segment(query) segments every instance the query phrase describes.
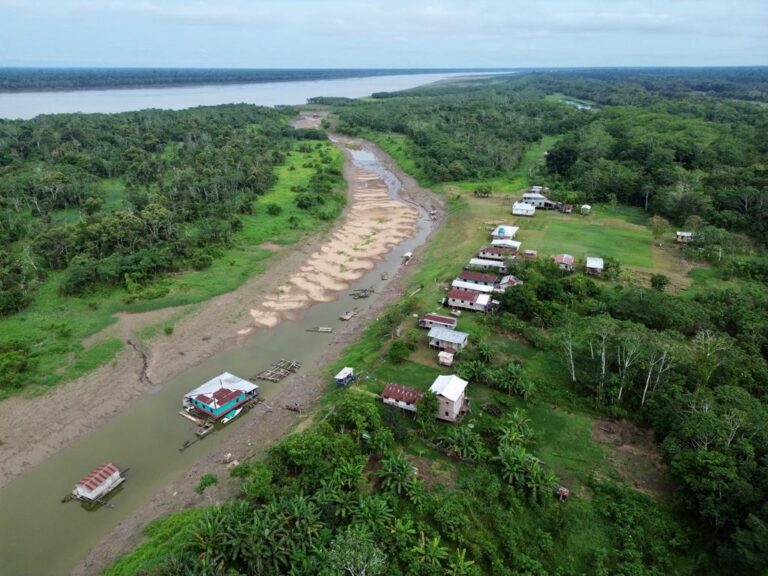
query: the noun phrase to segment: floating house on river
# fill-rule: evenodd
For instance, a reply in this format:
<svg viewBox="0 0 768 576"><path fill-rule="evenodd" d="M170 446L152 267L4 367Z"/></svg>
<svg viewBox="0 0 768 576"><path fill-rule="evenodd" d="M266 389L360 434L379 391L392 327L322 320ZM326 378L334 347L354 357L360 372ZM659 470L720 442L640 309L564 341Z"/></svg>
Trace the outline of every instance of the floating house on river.
<svg viewBox="0 0 768 576"><path fill-rule="evenodd" d="M103 503L103 498L124 482L125 477L119 468L114 464L110 462L102 465L92 471L75 485L70 498L87 503Z"/></svg>
<svg viewBox="0 0 768 576"><path fill-rule="evenodd" d="M185 411L193 416L206 418L226 423L239 415L243 407L258 396L259 386L229 373L225 372L186 394L183 399L183 406Z"/></svg>

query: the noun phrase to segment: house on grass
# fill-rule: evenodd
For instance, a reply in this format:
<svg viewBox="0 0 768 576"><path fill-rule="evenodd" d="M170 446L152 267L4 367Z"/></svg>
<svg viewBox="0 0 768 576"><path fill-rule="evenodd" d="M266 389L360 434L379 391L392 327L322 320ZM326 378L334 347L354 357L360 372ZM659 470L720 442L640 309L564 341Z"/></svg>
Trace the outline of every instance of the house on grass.
<svg viewBox="0 0 768 576"><path fill-rule="evenodd" d="M571 204L565 203L567 204L563 204L561 210L563 214L572 214L573 210L573 205Z"/></svg>
<svg viewBox="0 0 768 576"><path fill-rule="evenodd" d="M501 273L505 273L507 269L505 263L500 260L495 260L480 258L472 258L467 265L471 268L478 269L484 271L492 270Z"/></svg>
<svg viewBox="0 0 768 576"><path fill-rule="evenodd" d="M500 248L504 248L514 250L515 252L519 251L520 245L521 247L521 242L513 240L505 239L494 239L491 243L492 247Z"/></svg>
<svg viewBox="0 0 768 576"><path fill-rule="evenodd" d="M529 260L534 260L538 258L538 254L536 250L531 249L527 249L523 251L522 255L524 259Z"/></svg>
<svg viewBox="0 0 768 576"><path fill-rule="evenodd" d="M604 269L604 260L599 257L586 257L586 273L589 275L598 276L602 276Z"/></svg>
<svg viewBox="0 0 768 576"><path fill-rule="evenodd" d="M451 330L455 329L459 320L453 317L440 315L432 313L422 316L419 320L419 328L428 328L439 327Z"/></svg>
<svg viewBox="0 0 768 576"><path fill-rule="evenodd" d="M534 205L523 202L515 202L512 207L512 214L516 216L533 217L535 214L536 208Z"/></svg>
<svg viewBox="0 0 768 576"><path fill-rule="evenodd" d="M580 213L583 215L587 215L591 213L592 208L591 205L585 204L580 206Z"/></svg>
<svg viewBox="0 0 768 576"><path fill-rule="evenodd" d="M450 352L446 351L442 351L438 353L438 363L443 366L452 366L454 358L454 354Z"/></svg>
<svg viewBox="0 0 768 576"><path fill-rule="evenodd" d="M534 207L534 212L536 207L544 208L545 204L548 199L541 191L541 187L536 187L532 187L531 191L523 194L521 203L523 203ZM534 188L539 189L534 192Z"/></svg>
<svg viewBox="0 0 768 576"><path fill-rule="evenodd" d="M489 311L491 304L491 296L488 294L482 294L477 292L458 289L452 289L448 294L446 302L451 308L485 312Z"/></svg>
<svg viewBox="0 0 768 576"><path fill-rule="evenodd" d="M688 243L692 241L693 236L692 232L684 231L676 231L676 241L679 243Z"/></svg>
<svg viewBox="0 0 768 576"><path fill-rule="evenodd" d="M422 399L423 393L417 390L396 384L387 384L381 395L382 403L390 405L412 412L417 412L416 404Z"/></svg>
<svg viewBox="0 0 768 576"><path fill-rule="evenodd" d="M493 287L499 280L498 275L468 270L464 270L458 275L458 280L465 282L470 282L476 284Z"/></svg>
<svg viewBox="0 0 768 576"><path fill-rule="evenodd" d="M520 228L506 224L504 224L496 227L491 233L493 240L504 239L513 240L519 229Z"/></svg>
<svg viewBox="0 0 768 576"><path fill-rule="evenodd" d="M454 330L439 327L435 327L430 329L428 334L429 346L444 351L455 353L460 351L465 348L468 342L469 334Z"/></svg>
<svg viewBox="0 0 768 576"><path fill-rule="evenodd" d="M569 271L573 271L574 265L574 257L569 254L559 254L554 256L553 255L553 259L560 269Z"/></svg>
<svg viewBox="0 0 768 576"><path fill-rule="evenodd" d="M484 246L480 249L478 254L479 258L484 259L498 260L502 261L515 258L518 251L516 247L494 246Z"/></svg>
<svg viewBox="0 0 768 576"><path fill-rule="evenodd" d="M477 292L487 294L494 292L495 288L492 286L488 286L460 280L457 279L452 281L451 288Z"/></svg>
<svg viewBox="0 0 768 576"><path fill-rule="evenodd" d="M468 382L455 375L445 375L437 377L429 390L437 395L439 400L439 411L437 417L439 419L451 422L455 422L461 418L469 409L469 402L465 397L465 392Z"/></svg>

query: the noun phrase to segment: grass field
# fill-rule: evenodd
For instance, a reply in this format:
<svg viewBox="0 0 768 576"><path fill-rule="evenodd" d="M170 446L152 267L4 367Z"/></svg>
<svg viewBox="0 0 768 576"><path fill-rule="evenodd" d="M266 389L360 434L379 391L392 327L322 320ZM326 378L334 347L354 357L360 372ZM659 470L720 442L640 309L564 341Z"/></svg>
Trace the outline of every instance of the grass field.
<svg viewBox="0 0 768 576"><path fill-rule="evenodd" d="M264 242L287 244L295 242L308 232L331 226L331 221L323 220L295 207L291 187L308 183L315 169L304 166L319 159L321 147L329 152L337 166L341 167L343 159L337 148L330 143L317 142L311 152L293 151L277 172L278 180L274 187L254 203L255 209L252 215L242 216L243 228L236 236L232 246L223 250L208 269L168 276L148 288L164 295L157 298L126 303L130 295L124 287L102 291L80 297L61 296L58 290L64 275L60 272L51 273L38 291L36 300L22 312L0 320L0 338L25 340L33 346L35 369L29 373L29 391L40 392L55 384L70 380L88 372L110 360L122 347L123 343L115 338L99 341L86 348L82 341L113 323L118 311L138 312L202 302L216 295L236 289L248 278L267 269L267 260L274 252L258 247ZM99 183L107 206L112 209L122 208L126 199L123 181L112 179ZM344 196L337 193L325 207L338 216L344 205ZM270 216L264 207L268 204L278 204L283 211L277 216ZM0 399L18 391L0 387ZM141 335L150 336L158 332L149 326ZM292 216L295 224L291 227Z"/></svg>

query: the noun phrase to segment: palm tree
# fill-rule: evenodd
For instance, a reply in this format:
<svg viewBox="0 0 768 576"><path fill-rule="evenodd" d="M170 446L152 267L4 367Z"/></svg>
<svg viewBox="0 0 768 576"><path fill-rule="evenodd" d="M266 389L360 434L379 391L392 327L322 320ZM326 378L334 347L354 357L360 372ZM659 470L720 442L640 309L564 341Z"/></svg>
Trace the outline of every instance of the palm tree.
<svg viewBox="0 0 768 576"><path fill-rule="evenodd" d="M438 535L431 539L427 539L422 531L417 545L411 548L411 552L415 555L418 562L425 565L437 568L442 567L442 562L448 555L448 551L440 542L440 536Z"/></svg>
<svg viewBox="0 0 768 576"><path fill-rule="evenodd" d="M393 452L382 460L377 475L381 480L381 485L384 490L394 492L399 495L406 492L407 484L408 479L413 476L415 472L412 464L399 452Z"/></svg>
<svg viewBox="0 0 768 576"><path fill-rule="evenodd" d="M463 548L456 551L456 555L450 558L445 572L447 576L471 576L478 573L475 566L474 568L475 561L466 559L466 549Z"/></svg>

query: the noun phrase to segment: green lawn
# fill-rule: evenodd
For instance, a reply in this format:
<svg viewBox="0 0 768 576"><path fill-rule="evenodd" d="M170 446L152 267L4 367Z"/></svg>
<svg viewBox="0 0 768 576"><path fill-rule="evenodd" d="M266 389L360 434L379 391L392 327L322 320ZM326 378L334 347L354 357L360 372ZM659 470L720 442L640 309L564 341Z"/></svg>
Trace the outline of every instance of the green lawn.
<svg viewBox="0 0 768 576"><path fill-rule="evenodd" d="M124 344L117 338L105 338L85 347L83 341L116 321L115 313L123 311L139 312L202 302L216 295L236 289L247 279L267 269L267 260L274 252L258 246L266 242L284 244L295 242L305 234L331 225L333 221L323 220L295 207L291 187L308 183L315 170L305 165L320 159L320 148L329 151L339 169L343 162L342 154L330 142L316 142L311 152L292 151L284 165L277 170L278 181L272 189L254 203L255 209L252 215L242 216L243 228L236 236L232 246L224 249L209 268L168 276L148 288L164 295L156 298L125 303L129 296L126 288L116 288L78 297L63 297L58 290L64 276L62 272L50 272L46 280L38 290L35 301L20 313L0 319L0 338L24 340L33 346L35 368L30 373L28 390L36 393L58 383L70 380L90 371L113 358ZM121 207L125 197L124 183L116 179L102 181L100 185L107 206L113 209ZM330 213L337 216L343 208L344 196L338 192L325 206ZM283 208L282 213L274 217L266 213L265 204L275 203ZM149 338L164 327L165 323L158 327L148 327L139 334ZM78 211L60 211L62 219L80 217ZM0 400L18 391L0 388ZM288 222L292 215L298 219L293 229Z"/></svg>

